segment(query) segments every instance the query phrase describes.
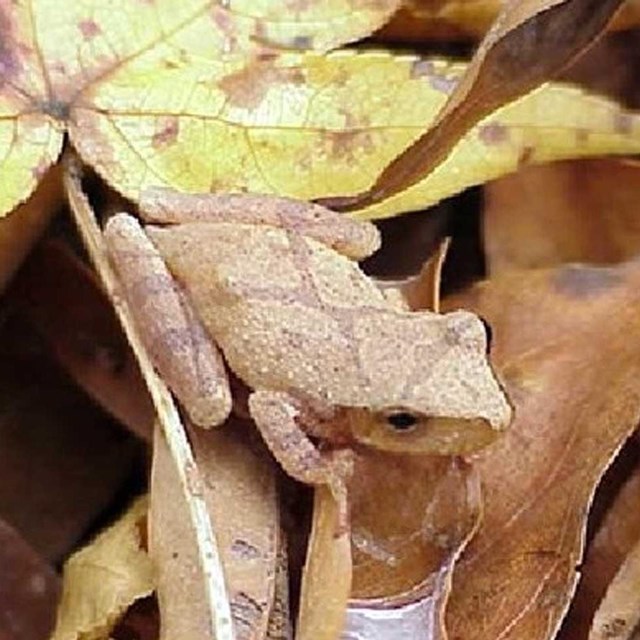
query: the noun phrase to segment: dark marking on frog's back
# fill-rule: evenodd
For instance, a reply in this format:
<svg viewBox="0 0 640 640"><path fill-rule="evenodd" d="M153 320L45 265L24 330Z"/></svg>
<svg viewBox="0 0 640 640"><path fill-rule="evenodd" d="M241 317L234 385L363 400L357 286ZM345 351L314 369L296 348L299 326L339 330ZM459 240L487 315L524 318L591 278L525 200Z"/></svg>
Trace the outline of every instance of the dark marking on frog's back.
<svg viewBox="0 0 640 640"><path fill-rule="evenodd" d="M581 265L569 265L560 269L554 274L552 283L553 287L558 293L575 298L584 298L599 295L608 291L622 283L622 278L615 267L597 267Z"/></svg>

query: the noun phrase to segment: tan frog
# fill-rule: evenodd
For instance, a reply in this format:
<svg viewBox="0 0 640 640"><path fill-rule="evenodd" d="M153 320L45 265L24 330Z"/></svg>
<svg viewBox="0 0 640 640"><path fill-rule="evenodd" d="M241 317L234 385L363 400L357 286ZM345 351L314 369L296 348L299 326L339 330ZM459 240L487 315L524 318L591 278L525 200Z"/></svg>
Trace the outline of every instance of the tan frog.
<svg viewBox="0 0 640 640"><path fill-rule="evenodd" d="M508 425L512 411L487 361L485 328L479 318L466 310L446 314L400 309L359 268L356 261L374 252L380 244L376 226L340 215L317 205L271 196L243 195L187 195L159 189L144 193L140 214L149 224L143 229L131 215L119 214L110 219L105 230L107 246L155 366L196 424L209 426L224 422L232 407L228 370L249 389L248 409L269 448L286 471L301 482L329 485L340 503L343 520L346 516L345 480L350 472L348 449L361 444L393 452L449 455L470 453L490 443ZM332 445L318 448L309 436Z"/></svg>

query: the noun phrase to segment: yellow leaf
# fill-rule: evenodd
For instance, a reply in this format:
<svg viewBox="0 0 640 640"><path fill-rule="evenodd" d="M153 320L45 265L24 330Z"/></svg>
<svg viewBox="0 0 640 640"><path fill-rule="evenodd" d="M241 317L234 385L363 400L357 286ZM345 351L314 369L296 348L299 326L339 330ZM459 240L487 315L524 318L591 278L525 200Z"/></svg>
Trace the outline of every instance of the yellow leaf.
<svg viewBox="0 0 640 640"><path fill-rule="evenodd" d="M67 562L64 569L62 598L59 606L56 627L51 640L72 640L78 638L108 638L110 630L127 608L137 599L150 594L155 587L151 561L143 547L141 527L146 527L147 500L143 498L135 502L129 510L111 527L98 536L93 543L74 554Z"/></svg>
<svg viewBox="0 0 640 640"><path fill-rule="evenodd" d="M32 97L36 95L42 100L47 93L33 36L33 23L27 6L4 3L0 7L0 177L0 213L12 209L17 203L26 199L48 167L58 155L62 142L60 127L44 113L37 113L40 107Z"/></svg>
<svg viewBox="0 0 640 640"><path fill-rule="evenodd" d="M0 213L6 213L30 194L39 178L58 156L66 127L76 124L76 110L87 106L85 95L94 88L109 83L114 72L145 69L148 83L154 82L154 73L197 57L215 60L242 58L257 54L275 56L278 49L325 50L368 35L387 20L399 4L399 0L290 0L285 7L280 0L240 0L232 4L210 0L159 0L148 2L86 0L65 4L63 12L54 0L19 0L0 4L0 202Z"/></svg>
<svg viewBox="0 0 640 640"><path fill-rule="evenodd" d="M434 117L464 69L464 65L379 53L343 51L330 54L290 54L246 64L246 60L195 63L155 73L152 85L144 68L134 74L131 68L111 78L111 82L86 95L92 108L78 109L72 137L85 158L126 194L136 200L141 189L154 185L167 185L184 191L243 190L284 194L305 199L364 191L382 168L423 131L424 122ZM607 153L634 153L640 149L640 120L612 102L566 86L548 85L484 120L459 143L445 163L408 191L358 213L360 217L377 218L424 207L463 189L515 170L520 164Z"/></svg>

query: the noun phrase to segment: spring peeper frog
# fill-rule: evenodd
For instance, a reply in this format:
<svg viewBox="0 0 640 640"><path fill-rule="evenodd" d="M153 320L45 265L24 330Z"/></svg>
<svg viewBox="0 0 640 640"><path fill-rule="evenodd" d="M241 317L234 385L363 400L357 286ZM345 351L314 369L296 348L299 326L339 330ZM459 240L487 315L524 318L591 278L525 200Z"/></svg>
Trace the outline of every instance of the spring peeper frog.
<svg viewBox="0 0 640 640"><path fill-rule="evenodd" d="M393 452L452 455L472 452L490 443L510 420L511 409L487 361L485 327L477 316L463 310L442 315L398 308L356 264L378 248L380 238L374 225L340 215L317 205L271 196L241 195L189 195L161 189L144 192L140 214L148 223L144 229L128 214L117 214L109 220L104 231L108 249L154 364L195 423L205 426L223 423L232 407L228 370L249 389L248 410L274 456L292 477L311 484L327 483L340 503L343 516L346 508L345 478L351 473L347 447L365 445ZM333 445L333 451L317 447L310 437Z"/></svg>

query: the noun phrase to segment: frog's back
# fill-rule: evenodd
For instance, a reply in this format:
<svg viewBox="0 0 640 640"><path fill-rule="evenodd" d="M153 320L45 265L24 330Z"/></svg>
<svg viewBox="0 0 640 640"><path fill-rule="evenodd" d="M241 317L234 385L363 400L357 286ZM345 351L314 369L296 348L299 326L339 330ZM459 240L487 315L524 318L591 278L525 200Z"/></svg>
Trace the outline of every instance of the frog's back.
<svg viewBox="0 0 640 640"><path fill-rule="evenodd" d="M361 372L350 336L350 314L367 309L387 308L387 304L379 289L361 272L356 263L314 240L283 229L248 224L202 223L150 229L150 236L161 252L174 275L185 286L205 325L222 349L231 368L250 386L297 390L310 396L340 401L354 399L354 393L362 384Z"/></svg>

